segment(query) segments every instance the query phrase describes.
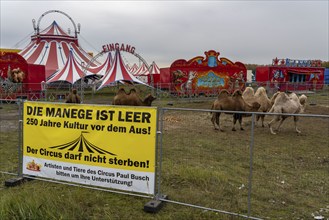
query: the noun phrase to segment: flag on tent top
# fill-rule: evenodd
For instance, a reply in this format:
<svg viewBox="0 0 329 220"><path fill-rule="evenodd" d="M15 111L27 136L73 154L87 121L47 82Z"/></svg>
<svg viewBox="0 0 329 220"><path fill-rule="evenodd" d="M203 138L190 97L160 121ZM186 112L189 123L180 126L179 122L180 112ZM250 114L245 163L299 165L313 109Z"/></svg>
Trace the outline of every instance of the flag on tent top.
<svg viewBox="0 0 329 220"><path fill-rule="evenodd" d="M116 50L114 60L110 70L107 74L103 76L101 84L97 90L99 90L103 88L104 87L115 84L117 82L124 82L137 83L147 85L135 77L127 70L125 65L123 61L119 50Z"/></svg>
<svg viewBox="0 0 329 220"><path fill-rule="evenodd" d="M152 64L149 72L151 73L149 74L160 74L160 69L154 61L153 62Z"/></svg>
<svg viewBox="0 0 329 220"><path fill-rule="evenodd" d="M59 81L65 81L70 83L73 84L80 79L87 75L91 75L94 74L88 71L85 73L75 59L73 55L73 51L71 50L69 54L68 60L63 68L57 71L51 76L48 78L47 83L49 83Z"/></svg>

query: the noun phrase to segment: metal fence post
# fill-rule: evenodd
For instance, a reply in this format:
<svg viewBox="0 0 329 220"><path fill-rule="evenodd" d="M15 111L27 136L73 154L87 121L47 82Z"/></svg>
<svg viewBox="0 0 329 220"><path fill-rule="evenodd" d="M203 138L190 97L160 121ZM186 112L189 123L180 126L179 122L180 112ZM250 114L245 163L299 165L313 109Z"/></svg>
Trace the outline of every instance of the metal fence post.
<svg viewBox="0 0 329 220"><path fill-rule="evenodd" d="M158 146L156 153L157 151L157 163L158 167L157 172L158 172L157 179L157 190L156 194L157 200L160 195L161 197L161 181L162 163L162 147L163 129L163 123L164 111L161 107L158 116L160 120L158 120L160 124L159 128L160 127L159 131L157 131L157 135L161 136L160 137L158 143L159 143Z"/></svg>
<svg viewBox="0 0 329 220"><path fill-rule="evenodd" d="M251 214L251 200L252 186L252 182L253 164L253 153L254 139L254 135L255 117L255 113L252 113L252 120L251 129L250 146L250 168L249 172L248 187L248 216L252 215Z"/></svg>
<svg viewBox="0 0 329 220"><path fill-rule="evenodd" d="M21 177L22 177L22 165L23 163L22 158L23 160L22 153L22 142L23 144L22 138L23 138L22 134L23 130L22 131L23 116L23 112L22 114L23 109L22 104L23 106L23 101L24 100L20 99L16 102L18 103L19 110L19 116L18 133L18 140L19 138L18 145L18 169L18 176Z"/></svg>

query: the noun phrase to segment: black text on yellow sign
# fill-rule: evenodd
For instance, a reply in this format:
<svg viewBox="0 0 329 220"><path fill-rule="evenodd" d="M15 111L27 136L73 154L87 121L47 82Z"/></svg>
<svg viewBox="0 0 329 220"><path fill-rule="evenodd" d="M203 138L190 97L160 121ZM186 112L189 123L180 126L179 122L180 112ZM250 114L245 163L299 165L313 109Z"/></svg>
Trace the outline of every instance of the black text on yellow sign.
<svg viewBox="0 0 329 220"><path fill-rule="evenodd" d="M76 120L76 119L80 120L111 121L115 121L119 123L126 123L147 124L151 124L151 113L147 112L111 110L102 110L70 108L58 108L52 107L34 106L27 106L26 111L27 118L26 119L26 124L31 125L45 127L64 128L85 130L92 129L90 130L103 131L124 133L145 134L151 134L151 126L141 128L135 125L131 125L130 127L122 126L116 126L112 124L102 125L96 124L84 123L77 121L70 121L70 119ZM61 121L57 121L51 120L54 118L68 119ZM35 118L35 116L39 117L42 119Z"/></svg>
<svg viewBox="0 0 329 220"><path fill-rule="evenodd" d="M157 112L156 108L140 107L104 106L61 104L30 102L24 102L23 136L24 148L23 152L25 156L72 163L117 168L140 171L140 170L153 172L155 165L155 155ZM37 133L39 138L34 138Z"/></svg>

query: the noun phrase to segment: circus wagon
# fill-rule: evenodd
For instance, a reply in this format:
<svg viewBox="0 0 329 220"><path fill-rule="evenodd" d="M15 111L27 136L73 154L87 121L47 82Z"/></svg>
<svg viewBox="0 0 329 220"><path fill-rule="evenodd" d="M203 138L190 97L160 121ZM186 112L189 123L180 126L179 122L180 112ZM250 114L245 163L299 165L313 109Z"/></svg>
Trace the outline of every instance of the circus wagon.
<svg viewBox="0 0 329 220"><path fill-rule="evenodd" d="M219 58L220 53L213 50L204 52L205 56L198 56L189 60L179 59L173 62L169 68L160 69L161 71L160 81L164 84L163 88L167 89L179 95L204 95L208 96L217 94L221 89L225 89L231 92L237 89L244 90L246 80L247 70L244 64L240 62L235 62L223 57Z"/></svg>
<svg viewBox="0 0 329 220"><path fill-rule="evenodd" d="M324 80L324 74L325 68L321 66L321 60L300 60L285 58L287 59L280 59L276 58L272 60L272 65L268 66L258 67L256 69L256 81L267 86L271 88L278 89L282 91L314 90L321 89L323 88Z"/></svg>
<svg viewBox="0 0 329 220"><path fill-rule="evenodd" d="M43 90L41 82L45 82L45 66L41 65L27 63L27 61L20 55L15 52L10 52L0 51L0 100L10 100L18 98L29 99L38 99L42 94L42 90Z"/></svg>

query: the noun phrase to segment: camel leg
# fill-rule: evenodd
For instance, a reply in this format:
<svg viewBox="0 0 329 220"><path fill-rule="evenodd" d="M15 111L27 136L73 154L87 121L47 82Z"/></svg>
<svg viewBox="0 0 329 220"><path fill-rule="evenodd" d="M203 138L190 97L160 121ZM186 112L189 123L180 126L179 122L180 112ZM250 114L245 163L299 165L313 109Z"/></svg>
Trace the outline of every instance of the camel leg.
<svg viewBox="0 0 329 220"><path fill-rule="evenodd" d="M213 125L215 130L218 130L215 123L216 119L216 113L214 112L213 111L211 121Z"/></svg>
<svg viewBox="0 0 329 220"><path fill-rule="evenodd" d="M239 118L240 130L244 130L242 126L242 114L239 114Z"/></svg>
<svg viewBox="0 0 329 220"><path fill-rule="evenodd" d="M219 130L223 132L225 130L221 129L220 124L220 117L221 113L217 113L216 123L217 123Z"/></svg>
<svg viewBox="0 0 329 220"><path fill-rule="evenodd" d="M236 131L235 125L237 120L239 121L240 126L240 130L244 130L242 126L242 114L233 114L233 126L232 131Z"/></svg>
<svg viewBox="0 0 329 220"><path fill-rule="evenodd" d="M270 132L273 134L277 134L273 131L272 124L273 122L274 124L273 125L280 120L280 116L276 116L268 123L269 129L270 127Z"/></svg>
<svg viewBox="0 0 329 220"><path fill-rule="evenodd" d="M257 123L261 117L261 115L256 115L256 123L254 124L258 124Z"/></svg>
<svg viewBox="0 0 329 220"><path fill-rule="evenodd" d="M214 112L213 111L211 120L213 124L215 130L221 130L220 127L219 121L220 113ZM217 123L218 129L216 126Z"/></svg>
<svg viewBox="0 0 329 220"><path fill-rule="evenodd" d="M233 124L232 131L236 131L235 125L237 120L236 114L233 114Z"/></svg>
<svg viewBox="0 0 329 220"><path fill-rule="evenodd" d="M286 117L282 117L278 126L276 130L279 131L280 131L280 128L284 121L285 121Z"/></svg>
<svg viewBox="0 0 329 220"><path fill-rule="evenodd" d="M294 118L295 128L296 132L300 134L301 132L297 127L297 123L299 119L298 116L294 116Z"/></svg>
<svg viewBox="0 0 329 220"><path fill-rule="evenodd" d="M265 115L261 115L260 117L261 119L262 127L266 127L264 125L264 121Z"/></svg>

